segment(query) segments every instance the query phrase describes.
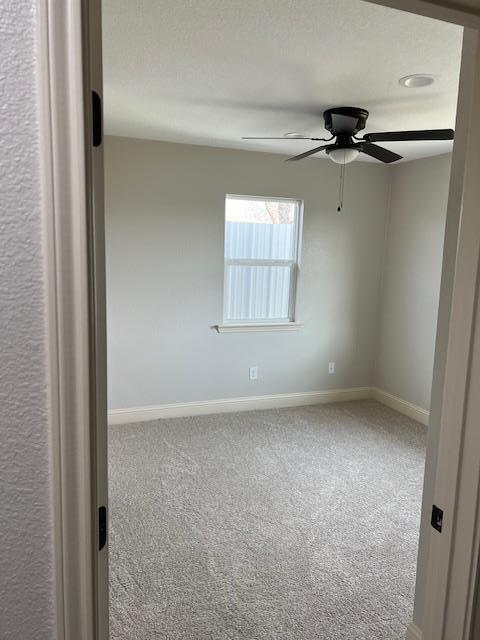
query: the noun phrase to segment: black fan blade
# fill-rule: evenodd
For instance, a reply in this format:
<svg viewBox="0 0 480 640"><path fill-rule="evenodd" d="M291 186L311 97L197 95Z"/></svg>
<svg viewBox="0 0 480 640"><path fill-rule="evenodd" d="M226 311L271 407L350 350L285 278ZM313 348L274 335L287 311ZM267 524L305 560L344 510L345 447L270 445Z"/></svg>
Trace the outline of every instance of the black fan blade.
<svg viewBox="0 0 480 640"><path fill-rule="evenodd" d="M281 137L242 137L242 139L247 140L297 140L322 141L326 141L326 138L313 138L300 136L296 136L288 137L283 136Z"/></svg>
<svg viewBox="0 0 480 640"><path fill-rule="evenodd" d="M454 131L451 129L435 129L433 130L401 131L397 132L390 132L372 133L364 135L364 139L368 142L405 141L449 140L454 139Z"/></svg>
<svg viewBox="0 0 480 640"><path fill-rule="evenodd" d="M359 150L364 153L376 159L385 163L391 163L401 159L403 157L383 147L367 142L367 143L359 145Z"/></svg>
<svg viewBox="0 0 480 640"><path fill-rule="evenodd" d="M334 145L323 145L318 147L317 147L310 150L301 154L288 158L287 161L295 161L303 159L328 148L329 147Z"/></svg>

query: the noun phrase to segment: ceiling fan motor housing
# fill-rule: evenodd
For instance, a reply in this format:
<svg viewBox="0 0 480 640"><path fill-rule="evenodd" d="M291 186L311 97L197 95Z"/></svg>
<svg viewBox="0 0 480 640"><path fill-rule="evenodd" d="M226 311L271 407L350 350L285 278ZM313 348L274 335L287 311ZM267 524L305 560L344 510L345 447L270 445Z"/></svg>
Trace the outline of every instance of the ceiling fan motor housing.
<svg viewBox="0 0 480 640"><path fill-rule="evenodd" d="M326 129L334 136L342 137L343 139L350 138L355 135L360 131L365 128L367 119L369 115L368 111L364 109L355 107L335 107L325 111L323 115Z"/></svg>

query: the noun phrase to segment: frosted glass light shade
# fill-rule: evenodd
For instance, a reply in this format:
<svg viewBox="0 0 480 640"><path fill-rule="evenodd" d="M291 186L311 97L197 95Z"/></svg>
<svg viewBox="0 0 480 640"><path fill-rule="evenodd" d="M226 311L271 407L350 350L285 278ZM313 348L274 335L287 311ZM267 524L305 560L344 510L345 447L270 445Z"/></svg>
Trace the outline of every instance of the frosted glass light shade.
<svg viewBox="0 0 480 640"><path fill-rule="evenodd" d="M359 154L359 150L352 148L348 148L344 149L333 149L329 152L329 156L335 163L342 164L346 164L350 163L356 159Z"/></svg>

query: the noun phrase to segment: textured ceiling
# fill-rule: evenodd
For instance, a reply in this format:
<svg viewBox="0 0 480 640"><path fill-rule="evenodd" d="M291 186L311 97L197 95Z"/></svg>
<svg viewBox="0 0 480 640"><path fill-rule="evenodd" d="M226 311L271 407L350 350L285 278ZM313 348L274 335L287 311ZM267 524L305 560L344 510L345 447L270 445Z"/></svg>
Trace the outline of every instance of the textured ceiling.
<svg viewBox="0 0 480 640"><path fill-rule="evenodd" d="M242 136L273 136L291 132L320 137L324 135L322 111L331 106L361 106L371 111L366 131L454 127L461 49L462 31L460 27L357 0L142 0L103 0L104 44L105 120L107 134L288 154L300 153L313 146L311 142L290 140L258 142L240 140ZM451 149L451 142L417 143L389 143L384 145L410 159L443 153ZM398 78L413 73L430 73L437 79L430 87L415 90L399 87Z"/></svg>

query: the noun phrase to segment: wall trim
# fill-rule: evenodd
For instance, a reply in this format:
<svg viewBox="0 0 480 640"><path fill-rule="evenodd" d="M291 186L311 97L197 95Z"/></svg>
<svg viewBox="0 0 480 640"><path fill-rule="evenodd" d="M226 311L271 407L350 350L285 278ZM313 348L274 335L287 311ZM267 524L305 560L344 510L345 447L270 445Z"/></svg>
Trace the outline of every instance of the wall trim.
<svg viewBox="0 0 480 640"><path fill-rule="evenodd" d="M242 411L310 405L367 399L373 399L427 426L429 421L429 411L376 387L356 387L350 388L281 394L239 397L192 402L144 406L109 410L108 415L108 425L117 425L161 419Z"/></svg>
<svg viewBox="0 0 480 640"><path fill-rule="evenodd" d="M465 2L448 0L402 0L402 3L397 0L368 0L368 2L399 10L406 11L415 14L472 28L480 29L480 13L478 7L467 6Z"/></svg>
<svg viewBox="0 0 480 640"><path fill-rule="evenodd" d="M371 398L371 387L356 387L350 388L296 393L241 397L193 402L168 404L109 410L108 415L108 425L116 425L168 418L181 417L263 409L309 405L365 399Z"/></svg>
<svg viewBox="0 0 480 640"><path fill-rule="evenodd" d="M95 338L89 297L93 286L93 270L90 241L91 195L88 172L87 118L90 93L86 89L89 78L84 31L89 27L86 2L58 2L54 0L36 0L37 41L39 54L36 72L39 114L42 227L46 274L45 289L47 312L48 401L51 441L52 492L51 497L54 555L52 583L55 600L55 637L59 640L107 640L97 634L97 566L95 475L95 404L94 387L97 379L91 356Z"/></svg>
<svg viewBox="0 0 480 640"><path fill-rule="evenodd" d="M219 333L246 332L260 332L283 331L289 331L302 329L304 325L300 323L291 321L293 322L260 323L244 323L218 324L211 327Z"/></svg>
<svg viewBox="0 0 480 640"><path fill-rule="evenodd" d="M430 412L425 409L407 401L397 396L377 387L373 387L371 390L371 397L385 405L427 426L429 425Z"/></svg>
<svg viewBox="0 0 480 640"><path fill-rule="evenodd" d="M419 627L412 623L408 626L406 636L406 640L423 640L423 634Z"/></svg>

